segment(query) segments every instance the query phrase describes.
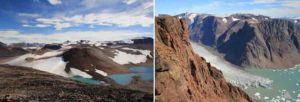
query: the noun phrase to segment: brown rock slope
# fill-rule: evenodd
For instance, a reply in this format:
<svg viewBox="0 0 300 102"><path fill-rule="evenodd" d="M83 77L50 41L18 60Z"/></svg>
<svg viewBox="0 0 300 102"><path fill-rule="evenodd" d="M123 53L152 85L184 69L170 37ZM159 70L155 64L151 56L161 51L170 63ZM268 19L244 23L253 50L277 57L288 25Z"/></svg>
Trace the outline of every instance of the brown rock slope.
<svg viewBox="0 0 300 102"><path fill-rule="evenodd" d="M153 98L152 94L144 92L137 91L121 88L111 86L95 85L88 85L59 76L45 72L40 71L29 68L3 65L0 65L0 102L33 102L152 102Z"/></svg>
<svg viewBox="0 0 300 102"><path fill-rule="evenodd" d="M156 17L156 27L155 31L156 41L155 39L156 45L155 49L156 51L156 98L158 102L185 102L189 101L196 102L244 102L251 101L248 95L239 88L232 85L226 82L221 72L212 66L203 59L194 53L188 39L188 26L186 25L184 20L169 16L164 16L162 17Z"/></svg>

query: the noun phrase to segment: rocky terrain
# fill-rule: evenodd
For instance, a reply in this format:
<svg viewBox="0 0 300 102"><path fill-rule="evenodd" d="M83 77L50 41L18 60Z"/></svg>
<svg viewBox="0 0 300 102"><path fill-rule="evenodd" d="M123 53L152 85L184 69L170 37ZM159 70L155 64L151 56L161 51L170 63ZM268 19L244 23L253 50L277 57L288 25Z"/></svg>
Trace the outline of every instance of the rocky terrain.
<svg viewBox="0 0 300 102"><path fill-rule="evenodd" d="M32 101L53 102L57 101L62 102L69 102L71 101L76 102L80 101L89 102L122 102L152 102L153 98L152 94L144 92L127 89L119 87L106 86L100 85L87 85L64 77L37 70L31 68L10 66L8 65L0 65L0 101L3 102L7 101L12 102L19 101L25 102Z"/></svg>
<svg viewBox="0 0 300 102"><path fill-rule="evenodd" d="M155 18L155 38L156 36L155 42L156 58L155 62L156 66L156 86L155 90L156 94L156 101L161 102L226 102L244 102L251 101L248 95L239 88L234 86L231 84L226 82L221 71L218 70L213 66L206 62L204 58L199 56L193 52L193 50L189 41L189 36L188 25L185 20L174 17L168 16L161 16Z"/></svg>
<svg viewBox="0 0 300 102"><path fill-rule="evenodd" d="M76 41L68 41L61 43L45 44L42 46L37 46L29 47L32 45L37 45L35 44L11 44L4 47L8 49L12 47L17 47L27 52L18 55L5 57L0 56L0 64L6 64L14 66L20 66L27 67L47 72L67 78L77 80L88 83L91 81L96 82L96 84L103 84L108 85L112 87L120 87L152 93L153 89L153 80L132 79L128 85L120 85L116 79L111 78L111 75L118 74L131 74L140 75L136 74L130 70L131 67L140 66L153 66L153 38L137 38L135 39L116 41L104 41L94 42L86 40ZM13 53L11 50L7 50Z"/></svg>
<svg viewBox="0 0 300 102"><path fill-rule="evenodd" d="M224 55L224 59L225 59L233 64L244 67L274 68L289 68L295 65L300 63L300 50L299 46L300 42L300 26L297 22L297 20L285 19L281 18L281 19L272 18L265 16L261 15L245 14L235 14L225 17L220 17L211 15L203 14L185 13L177 16L180 18L185 18L189 21L194 21L189 24L190 35L190 39L195 42L201 43L214 49L220 53Z"/></svg>
<svg viewBox="0 0 300 102"><path fill-rule="evenodd" d="M1 42L0 43L0 57L12 57L24 54L28 52L28 51L25 50L19 47L10 47L5 44Z"/></svg>

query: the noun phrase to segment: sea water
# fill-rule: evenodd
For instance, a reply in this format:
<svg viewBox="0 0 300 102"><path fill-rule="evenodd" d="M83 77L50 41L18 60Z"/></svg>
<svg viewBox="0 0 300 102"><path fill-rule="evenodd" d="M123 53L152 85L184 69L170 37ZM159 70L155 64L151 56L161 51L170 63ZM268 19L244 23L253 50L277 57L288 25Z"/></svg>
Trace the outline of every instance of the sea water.
<svg viewBox="0 0 300 102"><path fill-rule="evenodd" d="M287 69L260 69L256 68L246 69L247 72L261 76L273 80L272 86L269 88L263 88L259 87L255 88L253 87L249 87L246 89L245 90L250 96L256 99L262 100L268 102L300 102L300 65L295 66L295 67Z"/></svg>

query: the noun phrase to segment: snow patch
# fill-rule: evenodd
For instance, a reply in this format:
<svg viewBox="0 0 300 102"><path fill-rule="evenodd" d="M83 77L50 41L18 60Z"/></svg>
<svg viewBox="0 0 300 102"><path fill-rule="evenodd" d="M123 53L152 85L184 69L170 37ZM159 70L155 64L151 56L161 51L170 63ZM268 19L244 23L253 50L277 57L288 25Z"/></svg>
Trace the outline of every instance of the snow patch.
<svg viewBox="0 0 300 102"><path fill-rule="evenodd" d="M95 69L96 71L94 72L98 72L96 73L103 75L103 76L107 76L109 75L105 72L97 69Z"/></svg>
<svg viewBox="0 0 300 102"><path fill-rule="evenodd" d="M70 73L68 73L65 71L65 67L67 63L63 61L62 57L53 57L42 59L30 61L27 61L26 58L34 56L33 54L26 54L5 63L6 64L18 66L30 67L31 68L43 71L58 75L65 77L72 77L76 75L77 75L84 77L89 78L93 77L91 76L86 73L76 69L72 68L71 69ZM53 53L49 54L45 54L48 55L53 55ZM44 58L40 56L39 56L38 58Z"/></svg>
<svg viewBox="0 0 300 102"><path fill-rule="evenodd" d="M147 60L147 56L145 55L138 55L130 54L117 50L116 51L116 57L115 55L113 59L112 57L112 60L120 64L127 64L131 63L136 64L144 62L148 61Z"/></svg>
<svg viewBox="0 0 300 102"><path fill-rule="evenodd" d="M221 20L225 23L227 23L227 20L228 19L224 18Z"/></svg>
<svg viewBox="0 0 300 102"><path fill-rule="evenodd" d="M61 55L64 51L49 51L51 52L47 52L42 55L37 55L33 54L32 58L37 59L39 59L49 57Z"/></svg>
<svg viewBox="0 0 300 102"><path fill-rule="evenodd" d="M232 17L232 21L235 21L239 20L239 19Z"/></svg>
<svg viewBox="0 0 300 102"><path fill-rule="evenodd" d="M188 19L192 22L189 23L192 24L194 23L194 20L197 15L198 14L192 13L188 15Z"/></svg>
<svg viewBox="0 0 300 102"><path fill-rule="evenodd" d="M69 75L64 71L66 64L62 59L61 57L54 57L46 59L42 59L33 61L26 61L26 58L29 58L27 57L32 55L28 54L19 57L8 62L6 64L19 66L30 67L39 70L47 72L58 75L66 77L69 77Z"/></svg>
<svg viewBox="0 0 300 102"><path fill-rule="evenodd" d="M92 76L88 74L87 73L80 70L74 68L70 68L70 75L75 76L81 76L85 78L92 78Z"/></svg>
<svg viewBox="0 0 300 102"><path fill-rule="evenodd" d="M147 50L134 49L130 48L121 48L125 50L130 50L135 52L139 52L143 54L144 55L148 56L152 58L151 53L151 51Z"/></svg>

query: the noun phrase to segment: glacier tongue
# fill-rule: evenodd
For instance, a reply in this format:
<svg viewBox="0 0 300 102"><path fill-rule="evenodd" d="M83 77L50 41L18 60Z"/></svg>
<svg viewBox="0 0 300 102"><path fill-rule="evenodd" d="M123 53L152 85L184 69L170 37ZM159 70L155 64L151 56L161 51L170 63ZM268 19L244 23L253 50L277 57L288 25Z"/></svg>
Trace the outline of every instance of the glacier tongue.
<svg viewBox="0 0 300 102"><path fill-rule="evenodd" d="M246 88L249 86L256 87L261 86L259 87L267 88L271 87L271 85L273 81L267 78L265 78L255 75L248 73L247 72L242 70L237 66L234 65L226 61L222 58L221 57L214 54L202 46L196 43L192 42L191 43L191 44L195 52L196 53L201 56L205 58L207 62L212 63L210 64L214 66L218 69L221 70L224 75L225 79L232 84L236 86L240 86L244 88Z"/></svg>

